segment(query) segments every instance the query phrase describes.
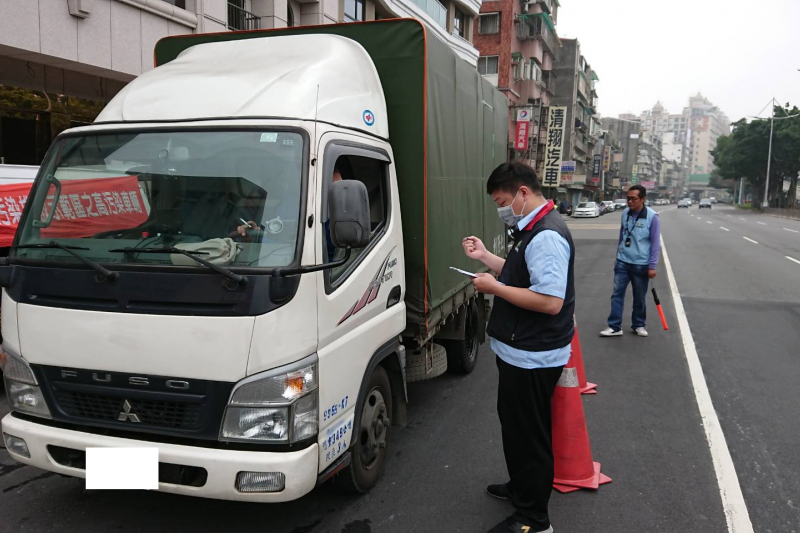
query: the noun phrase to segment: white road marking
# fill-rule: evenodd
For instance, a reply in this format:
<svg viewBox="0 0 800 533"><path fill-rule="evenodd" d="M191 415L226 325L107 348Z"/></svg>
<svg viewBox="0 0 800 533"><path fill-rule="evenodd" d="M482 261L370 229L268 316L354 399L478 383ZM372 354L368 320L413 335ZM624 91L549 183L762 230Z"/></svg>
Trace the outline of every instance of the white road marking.
<svg viewBox="0 0 800 533"><path fill-rule="evenodd" d="M727 217L732 218L732 215L726 215Z"/></svg>
<svg viewBox="0 0 800 533"><path fill-rule="evenodd" d="M702 420L717 479L726 521L729 533L750 533L754 531L729 449L710 395L682 301L664 242L661 242L666 269L688 365L698 407Z"/></svg>
<svg viewBox="0 0 800 533"><path fill-rule="evenodd" d="M756 222L761 225L765 225L765 226L768 224L758 221Z"/></svg>
<svg viewBox="0 0 800 533"><path fill-rule="evenodd" d="M800 260L794 258L789 256L784 256L789 260L794 262L800 264Z"/></svg>
<svg viewBox="0 0 800 533"><path fill-rule="evenodd" d="M730 230L724 227L721 227L719 228L727 232L727 231L731 231Z"/></svg>
<svg viewBox="0 0 800 533"><path fill-rule="evenodd" d="M699 217L695 217L699 219L697 220L702 220L702 218L698 216Z"/></svg>
<svg viewBox="0 0 800 533"><path fill-rule="evenodd" d="M759 244L758 242L747 237L742 237L746 240L752 243Z"/></svg>
<svg viewBox="0 0 800 533"><path fill-rule="evenodd" d="M784 230L795 233L800 233L800 231L795 230L787 228L783 228Z"/></svg>
<svg viewBox="0 0 800 533"><path fill-rule="evenodd" d="M713 224L713 222L711 221L707 221L708 224Z"/></svg>
<svg viewBox="0 0 800 533"><path fill-rule="evenodd" d="M745 219L741 217L739 217L740 220L745 221Z"/></svg>

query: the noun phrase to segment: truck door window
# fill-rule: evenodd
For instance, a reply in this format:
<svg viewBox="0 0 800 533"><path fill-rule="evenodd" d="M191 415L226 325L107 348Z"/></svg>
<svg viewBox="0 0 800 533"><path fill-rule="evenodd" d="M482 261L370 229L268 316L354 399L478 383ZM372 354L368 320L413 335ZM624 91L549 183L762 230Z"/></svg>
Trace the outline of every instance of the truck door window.
<svg viewBox="0 0 800 533"><path fill-rule="evenodd" d="M355 179L365 184L369 193L371 234L369 243L366 248L352 250L351 257L346 264L328 271L329 281L334 286L344 280L354 267L363 257L373 242L382 236L388 220L389 206L388 177L388 167L385 162L367 157L342 155L336 160L336 168L340 174L342 179ZM323 261L337 260L344 256L345 250L333 248L329 236L328 223L322 226L323 236Z"/></svg>

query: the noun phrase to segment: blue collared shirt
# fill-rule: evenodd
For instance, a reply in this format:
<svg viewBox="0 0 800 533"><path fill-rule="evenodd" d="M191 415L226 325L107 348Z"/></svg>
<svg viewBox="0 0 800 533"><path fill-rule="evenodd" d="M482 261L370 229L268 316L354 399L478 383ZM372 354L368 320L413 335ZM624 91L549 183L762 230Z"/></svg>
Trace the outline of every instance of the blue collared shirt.
<svg viewBox="0 0 800 533"><path fill-rule="evenodd" d="M534 237L525 249L525 258L531 281L529 290L541 294L565 299L566 292L570 251L569 245L566 239L553 230L544 230ZM566 365L569 359L571 351L570 345L554 350L531 352L514 348L491 337L490 342L491 349L505 362L516 367L528 369L556 367ZM518 229L523 230L545 206L543 205L533 211L518 223Z"/></svg>

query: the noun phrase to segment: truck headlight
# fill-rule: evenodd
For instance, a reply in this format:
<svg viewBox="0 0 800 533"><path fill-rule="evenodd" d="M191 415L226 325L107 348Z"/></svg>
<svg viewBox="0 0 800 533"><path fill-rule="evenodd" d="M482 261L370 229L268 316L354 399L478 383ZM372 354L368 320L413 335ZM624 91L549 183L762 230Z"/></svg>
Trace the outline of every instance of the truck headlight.
<svg viewBox="0 0 800 533"><path fill-rule="evenodd" d="M227 407L220 434L220 441L256 441L282 443L292 443L315 436L318 431L318 390L317 356L313 355L296 363L258 374L245 379L235 386Z"/></svg>
<svg viewBox="0 0 800 533"><path fill-rule="evenodd" d="M7 396L12 409L18 412L49 419L52 418L37 381L28 363L22 358L3 350L0 354L0 367L3 371Z"/></svg>

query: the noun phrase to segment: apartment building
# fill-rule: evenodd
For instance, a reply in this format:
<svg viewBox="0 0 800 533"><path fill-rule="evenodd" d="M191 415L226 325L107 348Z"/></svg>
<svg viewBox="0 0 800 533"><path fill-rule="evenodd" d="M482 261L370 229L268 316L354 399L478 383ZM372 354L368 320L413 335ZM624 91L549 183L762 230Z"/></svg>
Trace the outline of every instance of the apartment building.
<svg viewBox="0 0 800 533"><path fill-rule="evenodd" d="M602 130L600 120L597 114L597 98L596 84L599 78L581 52L580 42L576 39L561 39L562 45L554 69L555 75L558 80L558 92L551 100L551 106L566 106L563 153L564 160L575 163L575 168L571 183L566 188L573 191L568 193L568 198L578 197L577 191L588 190L589 194L583 196L590 197L603 187L593 174L594 162L601 139Z"/></svg>
<svg viewBox="0 0 800 533"><path fill-rule="evenodd" d="M634 184L634 178L638 181L639 142L642 135L640 122L636 116L626 114L627 118L620 114L620 118L603 117L601 126L610 133L615 143L615 153L612 159L612 165L616 165L614 178L618 180L619 186L623 191L627 191L630 186Z"/></svg>
<svg viewBox="0 0 800 533"><path fill-rule="evenodd" d="M91 123L108 101L132 79L153 67L153 51L157 40L172 35L277 28L402 17L418 18L434 33L446 42L464 59L477 66L479 52L471 43L474 25L480 9L481 0L235 0L0 0L0 163L39 164L51 142L59 133L73 126Z"/></svg>
<svg viewBox="0 0 800 533"><path fill-rule="evenodd" d="M684 115L689 120L690 130L688 161L688 178L691 185L696 187L707 186L715 167L711 153L716 147L719 136L730 134L730 120L720 109L712 104L709 100L698 93L697 95L690 98L689 105L684 111Z"/></svg>
<svg viewBox="0 0 800 533"><path fill-rule="evenodd" d="M473 40L480 54L477 65L479 72L510 99L509 134L509 158L527 162L541 173L545 150L548 112L551 100L556 93L556 77L552 70L561 45L556 30L559 5L557 0L532 0L528 2L520 2L516 0L483 1L477 23L474 29Z"/></svg>
<svg viewBox="0 0 800 533"><path fill-rule="evenodd" d="M699 93L689 98L689 106L684 108L682 114L669 114L660 102L656 103L652 109L643 111L636 119L641 121L642 131L664 140L664 150L671 154L670 159L681 163L690 182L698 187L707 185L714 169L713 158L710 153L716 146L717 138L730 132L730 121L724 113ZM684 153L682 146L688 148Z"/></svg>

